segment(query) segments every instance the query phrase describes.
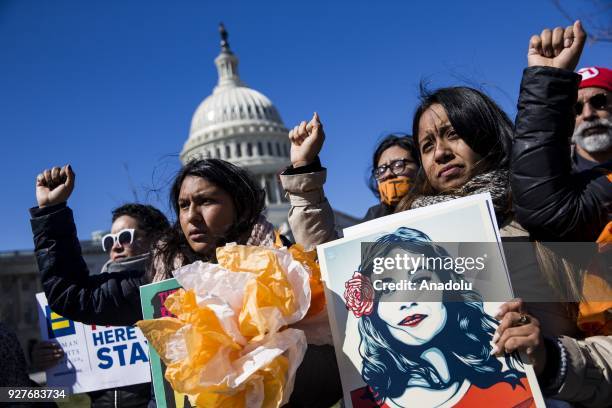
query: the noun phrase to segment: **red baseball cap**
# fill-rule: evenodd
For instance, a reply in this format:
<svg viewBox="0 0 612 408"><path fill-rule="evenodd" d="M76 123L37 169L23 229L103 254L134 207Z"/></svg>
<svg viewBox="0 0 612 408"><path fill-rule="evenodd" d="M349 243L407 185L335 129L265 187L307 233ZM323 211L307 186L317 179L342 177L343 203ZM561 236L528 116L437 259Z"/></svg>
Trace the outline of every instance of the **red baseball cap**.
<svg viewBox="0 0 612 408"><path fill-rule="evenodd" d="M582 79L579 85L579 88L593 87L602 88L612 92L612 70L606 68L600 67L586 67L578 70L577 73L581 75Z"/></svg>

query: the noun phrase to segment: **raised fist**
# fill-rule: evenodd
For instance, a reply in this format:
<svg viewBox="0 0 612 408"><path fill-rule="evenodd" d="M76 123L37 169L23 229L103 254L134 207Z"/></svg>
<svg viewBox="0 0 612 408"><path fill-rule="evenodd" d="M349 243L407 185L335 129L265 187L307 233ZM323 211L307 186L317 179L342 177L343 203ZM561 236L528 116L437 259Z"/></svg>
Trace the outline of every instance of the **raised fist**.
<svg viewBox="0 0 612 408"><path fill-rule="evenodd" d="M291 142L291 161L294 168L304 166L313 162L321 150L325 137L322 124L316 111L308 124L304 120L299 125L294 127L289 133L289 138Z"/></svg>
<svg viewBox="0 0 612 408"><path fill-rule="evenodd" d="M47 169L37 176L36 181L36 196L38 204L40 208L66 202L74 189L75 175L70 165L66 165L60 169L58 166L51 169Z"/></svg>
<svg viewBox="0 0 612 408"><path fill-rule="evenodd" d="M546 66L564 69L574 71L579 61L587 36L579 20L567 28L557 27L552 30L548 29L544 29L540 35L535 35L531 37L529 45L528 58L528 66Z"/></svg>

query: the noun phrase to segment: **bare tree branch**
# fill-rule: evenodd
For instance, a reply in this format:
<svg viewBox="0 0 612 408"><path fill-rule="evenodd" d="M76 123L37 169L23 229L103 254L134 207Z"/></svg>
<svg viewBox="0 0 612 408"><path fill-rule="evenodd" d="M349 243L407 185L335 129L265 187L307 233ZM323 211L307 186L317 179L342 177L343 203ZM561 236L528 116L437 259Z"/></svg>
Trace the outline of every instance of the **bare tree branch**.
<svg viewBox="0 0 612 408"><path fill-rule="evenodd" d="M561 4L561 0L551 0L552 4L569 23L573 23L576 20L580 19L583 23L589 35L589 40L591 43L600 42L612 42L612 21L609 10L612 9L612 1L608 0L583 0L584 7L577 13L570 12Z"/></svg>

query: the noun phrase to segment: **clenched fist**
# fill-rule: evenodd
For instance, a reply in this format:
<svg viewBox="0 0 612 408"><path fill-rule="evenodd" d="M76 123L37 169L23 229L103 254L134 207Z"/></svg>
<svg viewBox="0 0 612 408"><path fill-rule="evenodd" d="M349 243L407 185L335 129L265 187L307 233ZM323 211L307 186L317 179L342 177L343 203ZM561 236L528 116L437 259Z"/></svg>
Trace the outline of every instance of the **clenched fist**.
<svg viewBox="0 0 612 408"><path fill-rule="evenodd" d="M531 37L529 45L528 58L528 66L546 66L564 69L574 71L579 61L587 36L579 20L572 25L565 28L557 27L552 30L548 29L544 29L540 35L535 35Z"/></svg>
<svg viewBox="0 0 612 408"><path fill-rule="evenodd" d="M325 137L322 124L316 111L308 124L304 120L299 125L294 127L289 133L289 138L291 142L291 161L294 168L304 166L313 162L321 150Z"/></svg>
<svg viewBox="0 0 612 408"><path fill-rule="evenodd" d="M47 169L37 176L36 181L36 196L38 204L40 208L66 202L74 189L75 175L70 165L67 165L61 168L55 166L51 169Z"/></svg>

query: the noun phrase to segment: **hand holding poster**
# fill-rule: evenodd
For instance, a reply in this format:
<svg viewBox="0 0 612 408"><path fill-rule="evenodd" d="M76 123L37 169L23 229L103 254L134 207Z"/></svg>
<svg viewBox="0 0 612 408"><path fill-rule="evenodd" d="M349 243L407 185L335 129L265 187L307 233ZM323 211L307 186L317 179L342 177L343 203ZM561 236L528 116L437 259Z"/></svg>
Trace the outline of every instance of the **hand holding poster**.
<svg viewBox="0 0 612 408"><path fill-rule="evenodd" d="M67 387L73 393L79 393L114 388L136 384L150 382L150 376L147 341L138 328L130 326L120 327L87 325L64 318L51 310L48 305L44 293L38 293L36 297L39 311L39 321L42 339L59 343L63 350L65 357L55 366L47 370L47 385Z"/></svg>
<svg viewBox="0 0 612 408"><path fill-rule="evenodd" d="M489 195L479 195L382 218L345 230L346 238L319 246L319 258L324 279L336 354L341 372L345 404L349 407L457 407L490 406L492 397L500 407L526 406L544 406L532 366L522 362L516 353L499 358L492 354L492 337L499 322L492 316L500 303L489 302L482 299L512 299L512 292Z"/></svg>

